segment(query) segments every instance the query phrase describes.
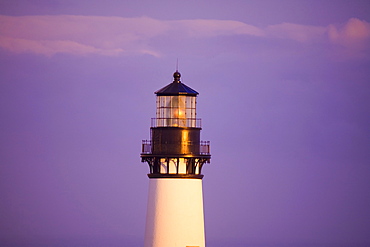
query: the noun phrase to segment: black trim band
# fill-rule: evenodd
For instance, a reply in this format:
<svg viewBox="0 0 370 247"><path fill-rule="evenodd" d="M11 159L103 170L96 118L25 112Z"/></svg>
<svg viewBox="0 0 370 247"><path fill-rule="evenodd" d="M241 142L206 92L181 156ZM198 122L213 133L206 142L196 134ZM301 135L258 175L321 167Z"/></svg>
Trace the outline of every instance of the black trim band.
<svg viewBox="0 0 370 247"><path fill-rule="evenodd" d="M201 174L147 174L149 178L171 178L188 179L201 179L205 176Z"/></svg>

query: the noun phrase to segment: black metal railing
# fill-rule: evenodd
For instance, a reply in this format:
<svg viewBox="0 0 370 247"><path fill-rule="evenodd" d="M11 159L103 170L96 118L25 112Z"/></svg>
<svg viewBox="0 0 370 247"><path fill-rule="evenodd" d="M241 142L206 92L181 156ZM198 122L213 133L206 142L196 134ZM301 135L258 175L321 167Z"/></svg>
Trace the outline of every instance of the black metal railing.
<svg viewBox="0 0 370 247"><path fill-rule="evenodd" d="M199 150L199 154L204 155L210 155L210 141L200 141ZM142 140L142 154L151 154L152 152L152 144L151 140Z"/></svg>
<svg viewBox="0 0 370 247"><path fill-rule="evenodd" d="M199 118L152 118L151 121L151 127L184 127L201 128L201 119Z"/></svg>
<svg viewBox="0 0 370 247"><path fill-rule="evenodd" d="M151 140L142 140L142 153L145 154L150 154L152 152L151 149Z"/></svg>
<svg viewBox="0 0 370 247"><path fill-rule="evenodd" d="M201 141L200 144L200 154L203 155L210 155L210 141Z"/></svg>

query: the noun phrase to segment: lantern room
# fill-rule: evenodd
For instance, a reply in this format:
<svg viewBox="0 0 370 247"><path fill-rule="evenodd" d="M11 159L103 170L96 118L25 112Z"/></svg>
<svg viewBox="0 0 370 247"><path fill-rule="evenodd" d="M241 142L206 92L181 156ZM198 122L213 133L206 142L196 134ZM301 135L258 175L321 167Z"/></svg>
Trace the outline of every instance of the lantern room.
<svg viewBox="0 0 370 247"><path fill-rule="evenodd" d="M196 120L196 99L198 94L199 93L184 84L180 80L181 75L177 70L174 75L174 82L155 92L157 96L156 121L156 127L200 127L200 120Z"/></svg>
<svg viewBox="0 0 370 247"><path fill-rule="evenodd" d="M174 79L172 83L155 92L157 96L156 103L156 118L152 118L151 129L151 140L143 140L141 157L143 162L148 162L151 172L147 175L151 178L168 177L202 178L201 170L204 163L209 163L210 157L210 145L208 141L200 141L201 120L196 117L196 101L198 93L180 81L181 74L177 70L173 75Z"/></svg>

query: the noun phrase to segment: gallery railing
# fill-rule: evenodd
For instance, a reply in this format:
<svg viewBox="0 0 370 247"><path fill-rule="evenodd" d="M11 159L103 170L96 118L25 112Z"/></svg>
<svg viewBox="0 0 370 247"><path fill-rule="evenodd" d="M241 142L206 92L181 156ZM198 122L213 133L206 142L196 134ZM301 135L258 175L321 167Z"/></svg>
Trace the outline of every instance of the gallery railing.
<svg viewBox="0 0 370 247"><path fill-rule="evenodd" d="M201 119L197 118L152 118L151 121L151 127L184 127L201 128Z"/></svg>
<svg viewBox="0 0 370 247"><path fill-rule="evenodd" d="M202 155L210 155L210 141L200 141L199 150L199 154ZM151 154L152 152L152 144L151 140L143 140L142 143L142 154ZM183 145L183 143L176 143L173 145Z"/></svg>

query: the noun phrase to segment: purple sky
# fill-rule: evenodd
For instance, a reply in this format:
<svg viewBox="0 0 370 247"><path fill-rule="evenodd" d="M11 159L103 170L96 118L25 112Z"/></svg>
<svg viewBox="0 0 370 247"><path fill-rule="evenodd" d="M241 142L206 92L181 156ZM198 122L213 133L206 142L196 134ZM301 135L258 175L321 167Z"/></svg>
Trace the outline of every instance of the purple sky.
<svg viewBox="0 0 370 247"><path fill-rule="evenodd" d="M150 118L155 117L155 91L171 82L178 58L182 82L198 91L198 117L202 118L202 139L211 141L212 161L203 170L206 235L208 247L275 246L370 246L370 96L370 1L299 1L246 1L242 0L220 1L126 1L0 0L0 246L142 246L143 242L148 184L147 165L140 162L141 140L149 138Z"/></svg>

